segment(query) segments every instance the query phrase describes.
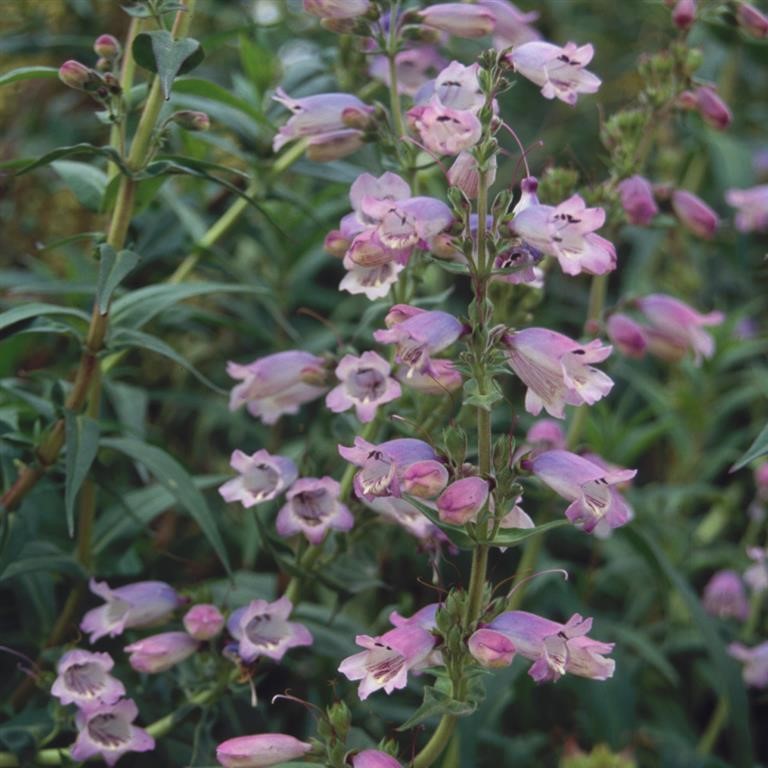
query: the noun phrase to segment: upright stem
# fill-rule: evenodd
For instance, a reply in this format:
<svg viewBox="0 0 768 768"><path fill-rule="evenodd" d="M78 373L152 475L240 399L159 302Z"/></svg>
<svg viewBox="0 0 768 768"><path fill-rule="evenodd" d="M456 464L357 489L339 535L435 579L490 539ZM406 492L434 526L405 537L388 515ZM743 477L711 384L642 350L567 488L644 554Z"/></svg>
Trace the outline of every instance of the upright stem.
<svg viewBox="0 0 768 768"><path fill-rule="evenodd" d="M405 134L400 97L398 90L396 62L397 48L397 19L399 12L400 1L396 0L392 5L390 16L390 23L386 53L389 67L389 85L390 105L394 130L399 141Z"/></svg>
<svg viewBox="0 0 768 768"><path fill-rule="evenodd" d="M414 759L412 763L412 768L428 768L438 759L449 742L453 733L457 720L456 716L448 715L444 715L441 720L438 726L427 743Z"/></svg>

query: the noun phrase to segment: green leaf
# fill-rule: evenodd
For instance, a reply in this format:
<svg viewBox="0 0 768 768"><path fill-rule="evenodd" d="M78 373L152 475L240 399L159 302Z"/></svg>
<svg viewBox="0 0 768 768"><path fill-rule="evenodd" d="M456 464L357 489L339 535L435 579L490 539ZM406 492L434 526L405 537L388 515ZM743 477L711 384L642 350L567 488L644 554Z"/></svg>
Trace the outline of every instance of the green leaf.
<svg viewBox="0 0 768 768"><path fill-rule="evenodd" d="M107 177L104 171L89 164L77 161L65 160L56 160L51 163L52 168L72 191L80 203L89 210L99 213L107 182Z"/></svg>
<svg viewBox="0 0 768 768"><path fill-rule="evenodd" d="M48 165L61 158L77 155L94 155L104 157L117 165L125 174L129 172L118 152L110 146L100 147L87 143L80 143L75 145L60 147L38 158L26 158L0 163L0 169L13 169L18 168L14 174L18 176L25 174L39 167Z"/></svg>
<svg viewBox="0 0 768 768"><path fill-rule="evenodd" d="M132 48L133 55L137 63L145 69L157 74L160 80L166 101L169 97L175 78L179 75L190 71L199 65L205 57L204 50L197 40L190 38L175 40L169 31L163 30L140 33L134 40Z"/></svg>
<svg viewBox="0 0 768 768"><path fill-rule="evenodd" d="M58 77L58 68L42 66L27 66L15 69L0 75L0 86L8 85L15 82L24 80L45 78L52 79Z"/></svg>
<svg viewBox="0 0 768 768"><path fill-rule="evenodd" d="M464 394L463 401L463 405L481 408L490 412L494 404L503 399L503 395L496 381L492 379L490 381L490 392L481 394L478 390L478 385L476 379L470 379L465 382L463 390Z"/></svg>
<svg viewBox="0 0 768 768"><path fill-rule="evenodd" d="M84 312L74 308L36 302L32 302L15 307L0 314L0 337L5 337L17 332L27 325L27 322L44 315L65 315L74 316L88 322L90 317Z"/></svg>
<svg viewBox="0 0 768 768"><path fill-rule="evenodd" d="M114 349L122 347L137 347L157 353L175 362L191 373L202 383L217 393L223 395L228 395L227 391L219 387L196 369L194 365L160 338L129 328L120 328L114 334L111 341L110 348Z"/></svg>
<svg viewBox="0 0 768 768"><path fill-rule="evenodd" d="M108 313L111 296L115 289L126 276L136 267L140 260L140 256L129 250L123 250L116 252L109 244L103 244L98 247L100 258L99 272L96 290L96 298L101 316Z"/></svg>
<svg viewBox="0 0 768 768"><path fill-rule="evenodd" d="M197 78L185 78L177 80L174 84L174 92L176 96L181 95L195 96L224 104L246 114L258 122L269 124L267 120L261 111L248 100L237 96L230 90L208 80Z"/></svg>
<svg viewBox="0 0 768 768"><path fill-rule="evenodd" d="M526 529L500 529L497 533L492 542L492 546L513 546L526 539L546 532L553 529L562 527L572 524L566 519L561 519L530 528Z"/></svg>
<svg viewBox="0 0 768 768"><path fill-rule="evenodd" d="M405 731L430 718L450 714L456 716L466 716L475 711L477 704L457 701L445 693L431 686L424 686L424 697L422 703L409 719L397 728L398 731Z"/></svg>
<svg viewBox="0 0 768 768"><path fill-rule="evenodd" d="M65 509L68 532L71 537L74 532L74 506L77 494L90 469L98 450L100 430L98 422L83 414L76 414L69 410L65 410L66 457L65 466L66 470L65 489Z"/></svg>
<svg viewBox="0 0 768 768"><path fill-rule="evenodd" d="M469 537L466 531L463 527L445 523L441 521L436 511L427 505L421 500L408 494L404 494L404 498L415 507L445 533L454 545L463 549L471 549L478 545L473 539Z"/></svg>
<svg viewBox="0 0 768 768"><path fill-rule="evenodd" d="M734 472L742 468L754 460L768 453L768 424L766 424L746 453L733 465L730 472Z"/></svg>
<svg viewBox="0 0 768 768"><path fill-rule="evenodd" d="M197 523L216 553L228 573L231 574L229 559L222 538L212 514L203 495L196 487L192 478L179 462L161 449L138 440L130 438L110 438L102 440L102 446L116 450L145 465L156 478L176 499Z"/></svg>
<svg viewBox="0 0 768 768"><path fill-rule="evenodd" d="M77 578L85 577L85 573L81 565L69 554L65 554L50 542L32 541L24 545L17 557L0 572L0 582L11 578L29 573L43 571L56 574L65 573Z"/></svg>

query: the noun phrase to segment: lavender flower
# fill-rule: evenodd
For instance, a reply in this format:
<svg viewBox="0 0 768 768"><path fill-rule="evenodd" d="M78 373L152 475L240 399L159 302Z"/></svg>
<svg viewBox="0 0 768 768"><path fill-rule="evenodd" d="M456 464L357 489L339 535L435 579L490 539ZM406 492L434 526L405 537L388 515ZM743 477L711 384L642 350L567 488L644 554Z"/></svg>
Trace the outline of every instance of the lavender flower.
<svg viewBox="0 0 768 768"><path fill-rule="evenodd" d="M622 313L615 313L610 315L606 323L606 330L610 339L619 351L627 357L636 358L644 358L648 345L648 341L645 328L627 315Z"/></svg>
<svg viewBox="0 0 768 768"><path fill-rule="evenodd" d="M641 226L647 226L657 214L659 210L654 198L653 189L649 181L641 176L635 175L621 181L618 185L618 190L620 201L629 222Z"/></svg>
<svg viewBox="0 0 768 768"><path fill-rule="evenodd" d="M710 239L719 228L719 218L714 210L696 195L686 190L677 189L672 194L671 202L673 210L679 220L690 232L704 239Z"/></svg>
<svg viewBox="0 0 768 768"><path fill-rule="evenodd" d="M397 399L401 394L400 384L389 376L391 368L388 362L375 352L367 351L359 357L345 355L338 364L335 373L341 383L326 396L326 406L335 413L342 412L354 407L358 418L365 423L372 421L379 406Z"/></svg>
<svg viewBox="0 0 768 768"><path fill-rule="evenodd" d="M749 615L749 605L743 583L739 574L732 570L721 570L714 574L705 587L703 598L703 605L706 611L712 615L722 618L734 618L741 621L745 621Z"/></svg>
<svg viewBox="0 0 768 768"><path fill-rule="evenodd" d="M496 18L492 12L478 5L469 5L461 3L437 3L418 12L424 25L453 35L458 37L469 38L481 37L491 33L494 29Z"/></svg>
<svg viewBox="0 0 768 768"><path fill-rule="evenodd" d="M737 209L735 217L735 227L742 232L768 232L768 184L765 184L745 189L730 189L726 191L725 199L728 205Z"/></svg>
<svg viewBox="0 0 768 768"><path fill-rule="evenodd" d="M221 632L224 626L224 617L216 606L211 604L197 604L188 610L183 619L184 626L188 634L196 640L203 641L211 640Z"/></svg>
<svg viewBox="0 0 768 768"><path fill-rule="evenodd" d="M442 396L458 391L463 386L463 380L453 361L445 359L430 358L427 370L419 371L407 366L399 369L396 375L399 380L410 388L422 393Z"/></svg>
<svg viewBox="0 0 768 768"><path fill-rule="evenodd" d="M122 683L108 673L114 667L114 661L108 653L94 653L77 649L65 653L60 659L57 665L57 677L51 689L51 694L58 699L62 705L74 704L81 708L101 704L112 704L125 695L125 689Z"/></svg>
<svg viewBox="0 0 768 768"><path fill-rule="evenodd" d="M468 649L475 660L484 667L493 669L509 666L513 661L516 649L514 643L506 635L494 630L482 628L475 631L468 640Z"/></svg>
<svg viewBox="0 0 768 768"><path fill-rule="evenodd" d="M293 461L287 457L270 455L266 450L259 450L250 456L239 450L234 450L229 464L240 473L239 477L228 481L219 488L220 495L228 502L239 501L246 508L272 500L294 482L298 474L297 469Z"/></svg>
<svg viewBox="0 0 768 768"><path fill-rule="evenodd" d="M278 733L265 733L256 735L249 735L232 738L218 745L216 751L217 760L225 768L264 768L299 759L312 749L312 745L306 742L301 741L292 736Z"/></svg>
<svg viewBox="0 0 768 768"><path fill-rule="evenodd" d="M126 653L130 654L129 661L134 670L146 673L154 674L166 671L192 655L199 649L199 642L185 632L174 631L159 634L148 637L128 645L124 649Z"/></svg>
<svg viewBox="0 0 768 768"><path fill-rule="evenodd" d="M765 688L768 684L768 640L756 646L749 648L739 643L733 643L728 646L728 652L734 658L743 663L742 676L746 684L758 688Z"/></svg>
<svg viewBox="0 0 768 768"><path fill-rule="evenodd" d="M309 542L316 545L322 543L329 529L348 531L353 527L354 519L348 508L339 501L340 487L338 482L327 476L322 478L302 478L295 482L288 492L286 504L279 511L276 522L277 531L281 536L288 537L302 532Z"/></svg>
<svg viewBox="0 0 768 768"><path fill-rule="evenodd" d="M451 483L438 498L436 503L440 519L444 522L456 525L463 525L470 521L474 521L487 502L489 494L489 486L487 481L479 477L466 477Z"/></svg>

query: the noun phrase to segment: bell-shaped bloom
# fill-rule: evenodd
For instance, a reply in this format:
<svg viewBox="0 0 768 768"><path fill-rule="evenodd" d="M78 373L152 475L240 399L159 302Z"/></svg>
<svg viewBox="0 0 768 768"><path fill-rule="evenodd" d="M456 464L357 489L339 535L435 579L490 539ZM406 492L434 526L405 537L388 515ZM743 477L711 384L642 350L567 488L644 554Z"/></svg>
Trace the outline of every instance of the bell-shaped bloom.
<svg viewBox="0 0 768 768"><path fill-rule="evenodd" d="M321 544L329 529L348 531L354 526L354 519L348 508L339 501L340 487L338 482L326 476L322 478L302 478L295 482L288 492L286 504L280 509L276 521L276 528L279 535L286 537L301 533L313 544Z"/></svg>
<svg viewBox="0 0 768 768"><path fill-rule="evenodd" d="M719 226L719 218L716 212L700 198L687 190L677 189L672 193L671 202L673 211L681 223L692 233L705 239L710 239L715 233Z"/></svg>
<svg viewBox="0 0 768 768"><path fill-rule="evenodd" d="M413 96L442 69L446 66L447 62L434 45L414 45L397 53L395 57L395 67L398 92L404 95ZM389 62L386 56L378 55L372 57L369 67L369 74L389 86L390 82Z"/></svg>
<svg viewBox="0 0 768 768"><path fill-rule="evenodd" d="M740 2L736 9L737 24L747 33L759 39L763 39L768 37L768 16L750 3Z"/></svg>
<svg viewBox="0 0 768 768"><path fill-rule="evenodd" d="M379 750L369 749L355 754L352 758L352 768L402 768L401 763L396 759L387 753Z"/></svg>
<svg viewBox="0 0 768 768"><path fill-rule="evenodd" d="M201 641L206 641L215 637L222 631L225 621L223 616L217 606L210 604L198 604L191 607L183 617L183 623L186 630L189 635L196 640Z"/></svg>
<svg viewBox="0 0 768 768"><path fill-rule="evenodd" d="M421 371L408 367L400 368L396 375L399 380L410 388L425 394L444 396L459 390L463 384L463 379L452 360L430 358L428 369Z"/></svg>
<svg viewBox="0 0 768 768"><path fill-rule="evenodd" d="M579 46L571 42L562 47L544 41L532 41L520 45L507 54L507 59L518 73L541 87L541 94L548 99L557 98L571 105L577 102L579 93L596 93L601 84L601 80L585 68L593 58L595 48L590 44Z"/></svg>
<svg viewBox="0 0 768 768"><path fill-rule="evenodd" d="M439 72L432 85L432 94L436 96L442 106L453 109L477 113L485 105L485 98L478 78L479 64L475 63L467 66L455 60Z"/></svg>
<svg viewBox="0 0 768 768"><path fill-rule="evenodd" d="M539 250L525 242L521 241L511 247L507 248L496 256L494 260L494 275L493 280L516 285L522 284L541 289L544 285L544 272L538 265L542 258L542 254Z"/></svg>
<svg viewBox="0 0 768 768"><path fill-rule="evenodd" d="M106 653L93 653L83 650L75 649L67 652L61 657L57 665L57 677L51 689L51 694L58 699L62 705L74 704L80 708L91 707L97 704L111 704L125 695L125 688L121 682L108 673L114 666L114 660Z"/></svg>
<svg viewBox="0 0 768 768"><path fill-rule="evenodd" d="M492 32L495 26L496 16L489 10L479 5L472 5L456 3L438 3L419 11L419 15L424 25L448 33L457 37L468 38L482 37Z"/></svg>
<svg viewBox="0 0 768 768"><path fill-rule="evenodd" d="M702 327L719 325L724 319L723 313L717 311L701 314L680 300L663 294L652 294L637 300L636 304L647 322L644 331L648 344L648 351L668 361L678 361L690 350L694 355L696 365L701 363L702 358L710 358L714 352L714 340Z"/></svg>
<svg viewBox="0 0 768 768"><path fill-rule="evenodd" d="M571 503L565 514L571 522L583 528L585 532L592 533L602 520L612 529L622 526L631 518L632 510L614 486L628 481L636 475L636 469L608 469L583 457L564 450L553 450L536 455L529 463L534 474L553 490Z"/></svg>
<svg viewBox="0 0 768 768"><path fill-rule="evenodd" d="M621 181L617 187L621 204L629 222L639 226L647 226L657 214L659 210L654 197L652 186L647 179L639 175L635 175Z"/></svg>
<svg viewBox="0 0 768 768"><path fill-rule="evenodd" d="M91 578L88 586L93 593L105 600L105 604L86 613L81 622L80 627L84 632L89 634L91 644L106 635L113 637L120 635L126 629L152 626L166 618L176 609L181 606L183 601L172 587L166 583L158 581L143 581L113 589L105 582L98 582Z"/></svg>
<svg viewBox="0 0 768 768"><path fill-rule="evenodd" d="M613 349L596 339L583 346L566 336L547 329L534 327L507 334L503 338L506 356L511 368L527 387L525 409L533 415L538 415L543 408L552 416L563 419L565 405L591 405L608 395L614 383L608 376L590 364L604 361Z"/></svg>
<svg viewBox="0 0 768 768"><path fill-rule="evenodd" d="M563 449L566 447L567 439L564 431L560 423L552 419L544 418L535 421L526 433L526 442L541 450Z"/></svg>
<svg viewBox="0 0 768 768"><path fill-rule="evenodd" d="M725 130L731 124L733 117L730 109L719 95L716 90L709 86L701 86L691 91L684 91L679 98L679 103L683 108L697 111L705 122L718 130Z"/></svg>
<svg viewBox="0 0 768 768"><path fill-rule="evenodd" d="M566 673L598 680L604 680L612 677L616 662L603 656L613 651L613 644L593 640L587 637L592 625L592 619L584 619L575 613L565 625L524 611L511 611L500 614L486 629L501 633L515 645L516 653L534 662L528 673L538 683L557 680Z"/></svg>
<svg viewBox="0 0 768 768"><path fill-rule="evenodd" d="M606 323L606 331L612 343L625 356L638 359L644 357L648 346L648 341L644 327L627 315L622 313L615 313L610 315Z"/></svg>
<svg viewBox="0 0 768 768"><path fill-rule="evenodd" d="M366 650L342 660L338 670L350 680L354 681L361 680L357 693L361 700L365 700L371 693L383 688L387 694L391 694L393 690L405 688L409 671L421 668L429 656L436 642L435 636L417 625L409 624L389 631L378 637L360 635L356 636L356 644Z"/></svg>
<svg viewBox="0 0 768 768"><path fill-rule="evenodd" d="M241 475L228 481L219 488L220 495L228 502L240 501L245 508L269 501L285 491L296 479L298 475L297 469L293 461L287 457L272 455L262 449L250 456L239 450L234 450L229 464Z"/></svg>
<svg viewBox="0 0 768 768"><path fill-rule="evenodd" d="M479 477L466 477L451 483L438 498L436 503L440 519L444 522L455 525L463 525L470 521L474 521L487 502L489 494L489 486L487 481Z"/></svg>
<svg viewBox="0 0 768 768"><path fill-rule="evenodd" d="M238 643L237 654L246 663L250 663L263 656L279 662L288 650L295 647L311 645L313 641L312 635L304 625L287 620L293 608L291 601L285 596L271 603L262 599L253 600L250 604L233 612L227 622L227 630Z"/></svg>
<svg viewBox="0 0 768 768"><path fill-rule="evenodd" d="M540 39L540 35L537 30L530 26L539 16L538 12L523 12L507 0L478 0L477 4L489 10L495 16L495 23L493 31L493 39L494 47L498 50L502 50Z"/></svg>
<svg viewBox="0 0 768 768"><path fill-rule="evenodd" d="M435 460L422 460L409 465L402 474L401 488L404 493L424 499L433 498L442 492L448 482L449 476L448 471L442 462Z"/></svg>
<svg viewBox="0 0 768 768"><path fill-rule="evenodd" d="M441 606L441 603L433 603L422 607L415 613L408 617L404 617L396 611L392 611L389 616L389 621L395 627L401 627L410 625L417 626L430 631L436 629L436 615Z"/></svg>
<svg viewBox="0 0 768 768"><path fill-rule="evenodd" d="M748 547L747 554L750 559L754 561L753 565L749 566L744 573L744 580L753 593L761 593L768 590L768 550L757 547Z"/></svg>
<svg viewBox="0 0 768 768"><path fill-rule="evenodd" d="M438 155L457 155L475 146L482 136L482 123L472 111L456 109L444 106L434 97L427 104L413 107L407 113L408 124L418 135L421 142L427 150ZM463 6L469 8L477 6Z"/></svg>
<svg viewBox="0 0 768 768"><path fill-rule="evenodd" d="M320 94L298 99L291 98L282 89L278 88L273 98L293 113L292 117L280 129L273 142L273 149L276 153L288 142L297 138L308 137L316 138L328 134L350 129L350 124L357 128L368 120L373 112L373 108L365 104L354 95L345 93L332 93Z"/></svg>
<svg viewBox="0 0 768 768"><path fill-rule="evenodd" d="M747 685L759 688L765 688L768 684L768 640L756 646L749 648L739 643L733 643L728 646L728 653L743 664L742 675L744 681Z"/></svg>
<svg viewBox="0 0 768 768"><path fill-rule="evenodd" d="M378 445L372 444L357 436L352 447L338 446L339 453L343 458L361 468L354 478L354 487L358 497L368 500L378 496L400 496L405 472L413 465L420 462L433 462L438 460L438 456L430 445L423 441L411 438L403 438L387 441Z"/></svg>
<svg viewBox="0 0 768 768"><path fill-rule="evenodd" d="M354 295L363 294L370 300L384 298L389 292L392 285L397 282L398 276L405 266L396 262L392 262L370 267L365 267L352 263L346 256L344 262L347 273L339 285L339 289Z"/></svg>
<svg viewBox="0 0 768 768"><path fill-rule="evenodd" d="M430 311L409 307L410 315L401 320L396 313L405 305L396 305L384 319L388 329L374 331L374 339L379 343L397 345L396 360L414 371L422 372L429 369L431 355L446 348L455 342L464 332L464 325L456 318L448 313L437 310Z"/></svg>
<svg viewBox="0 0 768 768"><path fill-rule="evenodd" d="M697 11L697 5L696 0L677 0L672 11L672 19L674 24L680 29L685 30L689 28L695 20Z"/></svg>
<svg viewBox="0 0 768 768"><path fill-rule="evenodd" d="M480 628L471 635L468 641L468 649L475 660L484 667L493 669L509 666L513 661L516 649L514 644L510 638L500 632L484 628Z"/></svg>
<svg viewBox="0 0 768 768"><path fill-rule="evenodd" d="M151 636L130 644L123 649L129 654L129 662L136 671L152 674L163 672L175 666L195 653L199 647L199 642L185 632L174 631Z"/></svg>
<svg viewBox="0 0 768 768"><path fill-rule="evenodd" d="M362 499L366 506L386 520L391 522L401 527L420 542L423 547L428 550L438 550L449 541L445 535L431 520L412 504L404 499L395 497L376 497L369 500ZM423 502L431 506L435 506L430 502Z"/></svg>
<svg viewBox="0 0 768 768"><path fill-rule="evenodd" d="M290 350L266 356L246 365L228 362L227 373L231 377L242 382L234 387L230 396L229 407L232 412L245 404L249 413L269 425L274 424L282 414L296 414L300 406L321 396L326 390L324 382L326 372L323 359L302 350Z"/></svg>
<svg viewBox="0 0 768 768"><path fill-rule="evenodd" d="M366 14L370 7L370 0L304 0L303 5L304 11L322 19L346 19L353 18Z"/></svg>
<svg viewBox="0 0 768 768"><path fill-rule="evenodd" d="M448 171L447 178L450 185L458 187L468 198L473 199L477 197L481 177L476 160L469 152L463 151L458 156ZM488 170L484 174L487 188L495 182L497 167L495 154L490 161Z"/></svg>
<svg viewBox="0 0 768 768"><path fill-rule="evenodd" d="M739 574L732 570L723 570L714 574L705 587L703 597L703 605L706 611L712 615L722 618L732 618L745 622L749 615L750 608L743 582Z"/></svg>
<svg viewBox="0 0 768 768"><path fill-rule="evenodd" d="M335 413L342 412L354 407L358 418L365 423L372 421L379 406L392 401L401 396L401 388L399 383L389 375L391 370L390 364L375 352L367 351L359 357L345 355L338 364L335 373L341 383L326 396L326 406Z"/></svg>
<svg viewBox="0 0 768 768"><path fill-rule="evenodd" d="M569 275L587 274L602 275L616 268L616 253L613 244L595 233L605 222L605 211L601 208L587 208L583 199L578 195L574 195L557 206L531 205L519 211L511 224L513 231L527 243L542 252L556 257L563 271Z"/></svg>
<svg viewBox="0 0 768 768"><path fill-rule="evenodd" d="M233 738L219 744L216 749L216 756L219 764L227 768L264 768L300 759L312 749L312 744L301 741L290 735L278 733L262 733L264 734L242 736Z"/></svg>
<svg viewBox="0 0 768 768"><path fill-rule="evenodd" d="M105 704L78 710L75 720L78 730L78 735L75 743L70 750L72 759L78 762L85 761L98 755L111 767L127 752L146 752L154 749L155 741L145 730L132 724L139 712L132 699L123 699L115 703Z"/></svg>
<svg viewBox="0 0 768 768"><path fill-rule="evenodd" d="M376 223L379 219L368 219L363 206L363 200L380 201L391 201L404 200L411 197L410 187L406 181L396 174L391 172L386 172L377 178L368 173L364 173L357 177L350 188L349 198L357 221L360 225Z"/></svg>
<svg viewBox="0 0 768 768"><path fill-rule="evenodd" d="M730 189L726 191L725 199L729 206L736 208L735 223L736 228L742 232L768 232L768 183L745 189Z"/></svg>

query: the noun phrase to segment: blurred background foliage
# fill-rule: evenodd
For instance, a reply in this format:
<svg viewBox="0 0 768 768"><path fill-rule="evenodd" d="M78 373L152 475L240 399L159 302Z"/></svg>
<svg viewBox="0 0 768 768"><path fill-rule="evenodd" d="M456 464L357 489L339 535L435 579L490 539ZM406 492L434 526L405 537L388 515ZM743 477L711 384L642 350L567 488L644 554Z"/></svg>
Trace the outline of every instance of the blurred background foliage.
<svg viewBox="0 0 768 768"><path fill-rule="evenodd" d="M112 582L164 578L198 598L214 596L235 607L255 597L273 598L285 588L291 552L270 532L277 501L249 512L222 502L214 488L228 476L232 449L281 451L299 460L303 475L340 474L336 443L351 443L358 426L349 414L332 418L318 401L272 428L227 409L225 366L296 346L316 352L366 348L389 303L338 293L341 266L322 250L323 237L349 209L348 186L361 171L381 171L373 148L323 166L301 159L275 178L271 138L287 114L270 99L277 84L294 96L346 89L386 103L386 88L370 79L357 39L339 39L302 14L299 2L201 0L190 32L206 49L205 63L175 86L169 108L201 109L211 115L212 131L202 135L170 130L164 152L226 166L254 178L256 201L211 248L196 245L237 196L211 181L173 176L147 186L128 239L142 260L119 291L126 308L121 324L165 342L185 365L145 348L114 356L103 378L102 434L129 436L165 450L193 477L221 530L236 576L232 584L199 528L156 476L159 468L102 448L92 471L99 495L90 563L77 558L65 523L63 463L52 469L3 526L0 560L0 633L2 644L50 666L77 635L74 625L56 627L63 605L89 572ZM766 239L737 234L727 222L712 241L695 240L667 215L646 230L627 226L614 217L610 233L619 250L619 269L609 277L609 300L659 291L728 315L716 331L717 353L701 367L612 358L604 367L617 383L611 397L588 410L580 442L614 463L639 468L631 496L636 522L603 542L566 527L547 536L536 567L568 569L571 579L543 578L530 583L522 607L562 620L575 611L596 617L594 636L616 644L617 675L605 684L571 678L536 688L519 663L486 677L488 695L477 715L462 722L444 765L549 765L747 766L768 756L766 695L742 688L739 668L723 651L740 629L703 613L696 597L715 569L746 567L745 543L765 544L765 530L748 515L755 491L749 471L728 472L768 418ZM285 689L323 706L335 696L353 700L352 686L334 673L340 659L354 651L354 634L383 632L391 608L407 612L437 598L428 561L406 534L366 517L329 570L309 586L296 615L315 633L316 645L258 673L259 706L253 709L247 687L181 724L150 757L128 755L120 764L211 765L213 744L232 735L272 730L301 734L311 721L298 706L268 702ZM608 154L598 138L603 122L639 90L638 58L667 46L675 36L662 1L541 0L539 30L552 42L593 42L597 52L592 68L605 82L599 94L571 108L543 100L534 86L521 80L501 100L502 113L530 149L533 173L588 188L606 176ZM1 295L4 309L37 300L90 310L98 267L91 246L107 219L99 209L103 174L91 179L76 162L106 170L102 162L77 157L21 176L0 175ZM645 175L693 190L727 218L723 190L760 182L756 152L768 150L768 49L715 20L698 24L690 41L703 49L700 77L716 83L736 115L731 130L718 134L693 114L675 115L661 129ZM38 319L0 342L0 459L5 488L62 402L78 358L83 319ZM0 1L1 69L93 59L92 40L104 31L124 38L129 19L118 3L87 0ZM108 128L95 117L94 101L50 78L13 83L0 89L1 162L34 157L77 142L107 143ZM24 696L25 706L13 711L26 662L4 653L0 656L1 746L15 751L31 745L63 716L41 689ZM535 322L578 337L586 314L588 279L551 274ZM357 744L389 736L417 705L420 682L397 696L376 695L354 708ZM118 666L147 723L173 710L178 694L169 675L139 679L122 660ZM434 265L417 270L423 303L465 312L469 288ZM531 419L521 412L521 387L510 378L503 383L510 407L496 411L495 430L522 436ZM730 719L710 756L695 751L721 696L730 702ZM182 284L198 289L169 291L158 299L140 291L162 284L192 252L200 259ZM561 503L531 487L526 507L539 523L561 515ZM496 583L516 573L520 550L493 554L489 574ZM521 294L503 285L494 292L500 321L519 314ZM403 418L422 425L434 404L410 397L397 406ZM182 690L206 670L201 659L183 664L174 676ZM443 584L460 583L469 566L463 555L443 566ZM480 42L450 41L449 54L467 63L483 48ZM520 181L516 154L500 164L497 188ZM438 171L421 177L422 193L443 196L445 184ZM751 640L765 639L764 615ZM225 178L243 188L244 179L232 172ZM573 753L605 744L591 757ZM457 412L457 403L446 403L446 419ZM411 433L407 421L389 431Z"/></svg>

